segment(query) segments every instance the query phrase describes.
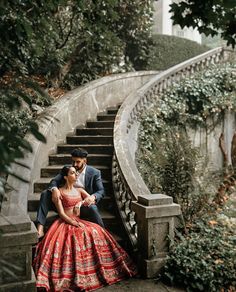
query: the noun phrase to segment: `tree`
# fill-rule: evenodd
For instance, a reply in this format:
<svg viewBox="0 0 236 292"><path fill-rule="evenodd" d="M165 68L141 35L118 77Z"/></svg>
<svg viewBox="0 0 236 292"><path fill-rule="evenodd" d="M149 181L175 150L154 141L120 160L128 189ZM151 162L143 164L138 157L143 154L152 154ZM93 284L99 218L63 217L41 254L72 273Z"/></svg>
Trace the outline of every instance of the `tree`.
<svg viewBox="0 0 236 292"><path fill-rule="evenodd" d="M74 0L68 2L67 5L61 8L55 19L59 27L64 27L60 33L63 37L59 38L55 47L54 39L51 43L52 50L46 52L48 56L43 58L43 62L49 63L47 58L55 60L50 64L58 64L57 68L50 71L53 77L54 86L66 86L70 88L108 74L135 69L144 69L149 60L150 54L152 17L152 4L153 0L137 0L133 1L121 0L111 0L107 1L101 0L94 1L90 0ZM67 28L63 23L68 23ZM53 57L50 52L54 53ZM60 39L64 41L60 43Z"/></svg>
<svg viewBox="0 0 236 292"><path fill-rule="evenodd" d="M45 103L50 103L49 99L37 83L33 82L29 75L31 69L42 54L45 45L44 36L52 32L50 19L54 14L58 4L61 1L52 1L47 5L38 1L24 0L26 1L17 0L19 1L1 1L0 4L0 99L0 149L1 153L0 160L0 196L4 193L5 180L8 174L15 176L13 162L19 164L18 159L23 158L25 153L32 150L31 146L24 137L27 131L33 134L39 141L46 142L44 136L39 132L38 125L33 119L30 109L37 96L45 96ZM22 180L24 178L17 177Z"/></svg>
<svg viewBox="0 0 236 292"><path fill-rule="evenodd" d="M213 36L219 34L220 34L223 39L227 41L227 45L231 45L234 49L236 42L236 9L235 0L187 0L185 1L179 1L176 3L172 3L170 12L174 13L173 14L172 19L174 20L173 24L179 24L182 28L185 26L195 28L197 28L200 33L203 33L208 36L209 35Z"/></svg>
<svg viewBox="0 0 236 292"><path fill-rule="evenodd" d="M149 58L148 49L151 38L151 9L153 0L136 0L132 1L124 0L57 0L44 1L34 0L1 0L0 5L0 135L0 194L3 193L4 179L6 175L10 174L14 175L13 162L17 162L18 158L23 158L26 152L32 150L30 145L24 137L27 131L33 134L39 140L46 142L44 137L40 134L37 124L34 120L30 110L33 103L40 103L47 106L51 102L47 95L33 78L35 75L44 77L48 81L48 86L73 88L89 81L108 74L133 69L143 69Z"/></svg>

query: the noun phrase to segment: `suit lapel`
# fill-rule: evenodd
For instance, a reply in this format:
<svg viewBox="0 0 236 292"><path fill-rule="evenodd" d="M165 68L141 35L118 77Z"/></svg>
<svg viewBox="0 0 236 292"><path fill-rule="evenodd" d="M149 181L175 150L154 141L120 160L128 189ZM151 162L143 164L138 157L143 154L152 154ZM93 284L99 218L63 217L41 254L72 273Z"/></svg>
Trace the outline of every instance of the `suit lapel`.
<svg viewBox="0 0 236 292"><path fill-rule="evenodd" d="M85 173L85 189L89 188L88 187L90 176L89 168L87 165Z"/></svg>

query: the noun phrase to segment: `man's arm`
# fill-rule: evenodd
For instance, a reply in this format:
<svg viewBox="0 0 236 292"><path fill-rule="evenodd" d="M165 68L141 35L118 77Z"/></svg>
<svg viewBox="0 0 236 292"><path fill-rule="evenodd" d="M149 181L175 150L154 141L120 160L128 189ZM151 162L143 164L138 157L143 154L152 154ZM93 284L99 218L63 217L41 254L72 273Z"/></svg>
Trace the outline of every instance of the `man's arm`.
<svg viewBox="0 0 236 292"><path fill-rule="evenodd" d="M57 174L50 182L48 188L49 191L53 191L51 190L56 187L57 188L59 187L62 182L63 178L61 174L62 173Z"/></svg>
<svg viewBox="0 0 236 292"><path fill-rule="evenodd" d="M98 169L94 176L93 185L93 190L94 190L92 194L90 195L94 195L96 198L96 203L98 203L104 196L104 187L102 182L101 173Z"/></svg>
<svg viewBox="0 0 236 292"><path fill-rule="evenodd" d="M58 189L63 180L63 177L60 172L59 174L58 174L51 180L49 184L48 189L52 194L52 201L55 205L56 203L56 201L61 198L61 194L59 190L60 189Z"/></svg>

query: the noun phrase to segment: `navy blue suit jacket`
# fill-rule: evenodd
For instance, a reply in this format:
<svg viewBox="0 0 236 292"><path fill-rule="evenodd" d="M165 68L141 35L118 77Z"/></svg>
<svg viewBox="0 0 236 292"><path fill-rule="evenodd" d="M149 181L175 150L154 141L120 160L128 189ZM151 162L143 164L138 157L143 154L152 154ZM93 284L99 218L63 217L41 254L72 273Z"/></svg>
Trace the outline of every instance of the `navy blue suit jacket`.
<svg viewBox="0 0 236 292"><path fill-rule="evenodd" d="M104 195L104 188L101 177L101 172L97 169L91 166L87 165L86 167L85 176L85 190L91 195L95 195L96 199L97 204ZM64 181L63 177L61 173L59 173L56 177L51 180L48 189L50 190L54 187L59 187L63 185Z"/></svg>

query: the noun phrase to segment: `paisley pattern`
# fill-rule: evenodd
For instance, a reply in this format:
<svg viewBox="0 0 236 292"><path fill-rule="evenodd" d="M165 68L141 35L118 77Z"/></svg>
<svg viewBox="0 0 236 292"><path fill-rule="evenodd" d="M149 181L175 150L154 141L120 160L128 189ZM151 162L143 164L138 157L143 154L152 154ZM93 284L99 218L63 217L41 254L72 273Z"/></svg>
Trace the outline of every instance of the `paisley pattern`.
<svg viewBox="0 0 236 292"><path fill-rule="evenodd" d="M134 276L137 273L136 268L129 256L119 245L110 234L110 233L98 225L94 223L75 217L77 221L82 223L83 227L76 227L69 224L61 219L57 219L52 225L41 242L36 246L36 254L33 263L33 267L37 278L36 287L43 287L48 291L92 291L101 287L115 283L123 279ZM72 208L81 201L81 197L72 197L63 195L62 203L65 209Z"/></svg>

